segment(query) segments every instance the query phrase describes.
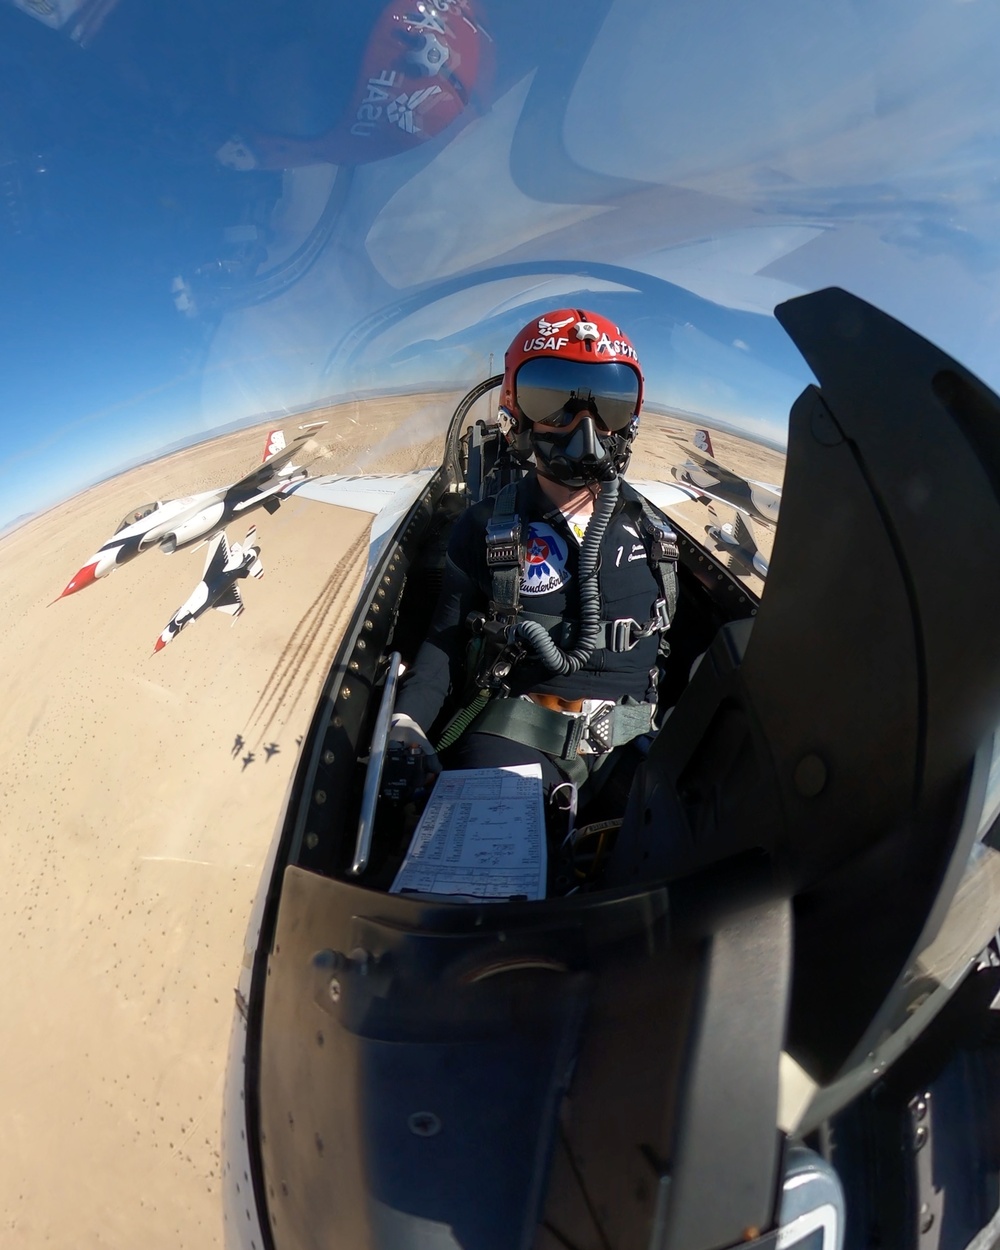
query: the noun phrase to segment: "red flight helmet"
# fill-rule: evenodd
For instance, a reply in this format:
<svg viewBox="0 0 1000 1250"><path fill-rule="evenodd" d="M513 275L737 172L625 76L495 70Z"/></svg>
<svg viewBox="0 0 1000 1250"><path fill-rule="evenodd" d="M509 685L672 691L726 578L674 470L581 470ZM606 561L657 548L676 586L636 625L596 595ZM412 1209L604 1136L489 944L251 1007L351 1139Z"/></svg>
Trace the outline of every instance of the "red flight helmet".
<svg viewBox="0 0 1000 1250"><path fill-rule="evenodd" d="M439 0L426 4L405 0L390 0L379 14L364 51L342 120L329 131L313 138L263 133L234 138L217 151L218 160L236 169L282 169L323 162L356 165L387 158L414 147L441 132L464 113L464 121L482 110L490 91L494 62L491 39L478 22L477 0Z"/></svg>
<svg viewBox="0 0 1000 1250"><path fill-rule="evenodd" d="M557 427L570 423L580 410L593 414L597 433L614 454L621 472L627 462L630 445L636 434L643 396L643 375L636 350L621 328L607 318L590 311L569 308L548 312L528 323L514 338L505 356L505 371L500 394L499 424L512 448L520 457L537 450L532 434L535 421Z"/></svg>

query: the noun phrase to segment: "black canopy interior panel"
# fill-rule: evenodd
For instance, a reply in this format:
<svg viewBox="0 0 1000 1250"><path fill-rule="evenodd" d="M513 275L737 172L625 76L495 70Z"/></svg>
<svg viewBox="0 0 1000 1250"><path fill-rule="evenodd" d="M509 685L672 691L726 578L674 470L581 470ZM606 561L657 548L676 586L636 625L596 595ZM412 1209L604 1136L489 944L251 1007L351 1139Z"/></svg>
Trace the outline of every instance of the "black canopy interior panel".
<svg viewBox="0 0 1000 1250"><path fill-rule="evenodd" d="M764 847L795 902L795 965L788 1047L819 1077L829 1077L846 1062L951 897L977 831L986 768L1000 711L1000 582L991 566L988 544L1000 528L1000 401L954 361L897 322L843 291L831 289L790 301L775 312L817 377L792 408L781 515L763 601L753 625L727 626L709 649L655 743L633 800L611 872L616 881L653 876L682 877L747 848Z"/></svg>

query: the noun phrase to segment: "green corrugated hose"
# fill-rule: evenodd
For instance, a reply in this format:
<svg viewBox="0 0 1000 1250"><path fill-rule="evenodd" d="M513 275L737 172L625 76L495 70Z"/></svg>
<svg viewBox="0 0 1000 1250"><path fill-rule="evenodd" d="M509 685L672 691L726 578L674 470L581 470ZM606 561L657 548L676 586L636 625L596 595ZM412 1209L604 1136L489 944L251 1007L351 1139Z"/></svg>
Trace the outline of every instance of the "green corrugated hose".
<svg viewBox="0 0 1000 1250"><path fill-rule="evenodd" d="M489 701L490 693L488 689L481 689L468 705L458 711L448 724L435 748L438 753L448 748L457 741L484 709Z"/></svg>

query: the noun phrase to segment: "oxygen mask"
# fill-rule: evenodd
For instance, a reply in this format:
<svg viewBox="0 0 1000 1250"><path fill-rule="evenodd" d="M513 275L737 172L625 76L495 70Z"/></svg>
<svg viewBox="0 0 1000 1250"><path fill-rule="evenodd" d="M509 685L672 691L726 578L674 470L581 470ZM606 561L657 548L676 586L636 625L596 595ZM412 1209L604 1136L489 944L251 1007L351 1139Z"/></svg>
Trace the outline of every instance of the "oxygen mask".
<svg viewBox="0 0 1000 1250"><path fill-rule="evenodd" d="M591 483L612 481L618 475L619 469L613 443L618 441L612 434L599 434L594 418L586 412L571 429L565 431L531 428L530 441L538 470L541 474L567 486L583 486Z"/></svg>

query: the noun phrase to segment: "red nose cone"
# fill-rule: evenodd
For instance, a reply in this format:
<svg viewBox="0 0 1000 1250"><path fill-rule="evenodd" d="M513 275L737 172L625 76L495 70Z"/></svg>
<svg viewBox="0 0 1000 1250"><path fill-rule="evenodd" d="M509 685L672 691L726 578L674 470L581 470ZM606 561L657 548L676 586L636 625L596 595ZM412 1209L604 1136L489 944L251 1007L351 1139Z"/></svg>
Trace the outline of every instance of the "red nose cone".
<svg viewBox="0 0 1000 1250"><path fill-rule="evenodd" d="M77 592L91 585L97 580L96 574L97 560L82 567L69 582L59 597L62 598Z"/></svg>
<svg viewBox="0 0 1000 1250"><path fill-rule="evenodd" d="M162 636L156 640L154 647L154 654L158 652L163 649L166 645L166 643Z"/></svg>

